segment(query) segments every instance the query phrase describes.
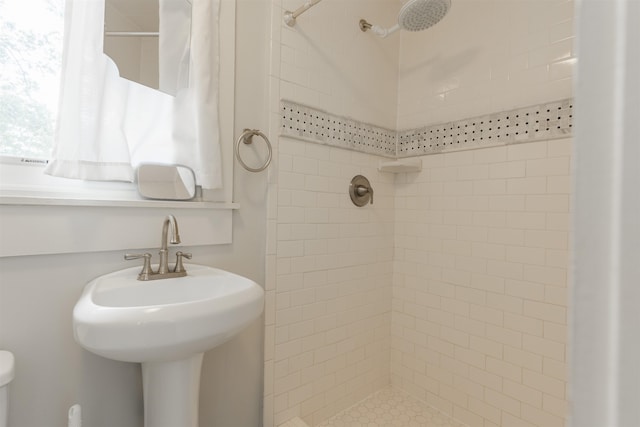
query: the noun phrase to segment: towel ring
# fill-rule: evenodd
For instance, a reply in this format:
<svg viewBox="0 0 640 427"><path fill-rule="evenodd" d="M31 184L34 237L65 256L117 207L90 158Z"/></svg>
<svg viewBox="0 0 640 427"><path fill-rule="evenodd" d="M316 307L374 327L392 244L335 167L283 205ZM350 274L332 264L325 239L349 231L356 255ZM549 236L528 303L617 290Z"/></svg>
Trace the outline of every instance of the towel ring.
<svg viewBox="0 0 640 427"><path fill-rule="evenodd" d="M238 161L242 166L242 167L251 172L260 172L266 169L270 163L272 158L272 147L270 142L266 135L260 131L255 129L244 129L243 133L239 137L236 142L235 147L235 155ZM260 136L265 142L267 146L268 150L268 154L267 158L265 162L261 167L257 168L248 167L241 158L239 149L240 145L240 142L244 142L244 144L252 144L254 135Z"/></svg>

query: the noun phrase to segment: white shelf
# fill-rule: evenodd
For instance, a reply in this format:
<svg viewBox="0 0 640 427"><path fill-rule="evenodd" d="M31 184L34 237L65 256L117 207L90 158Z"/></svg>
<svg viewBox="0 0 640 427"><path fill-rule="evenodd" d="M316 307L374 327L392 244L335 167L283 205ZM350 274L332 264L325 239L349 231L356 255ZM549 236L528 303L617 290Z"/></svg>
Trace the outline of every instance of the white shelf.
<svg viewBox="0 0 640 427"><path fill-rule="evenodd" d="M421 159L411 158L406 158L404 159L400 159L388 161L380 161L378 168L378 170L382 172L397 173L419 172L422 168L422 163Z"/></svg>

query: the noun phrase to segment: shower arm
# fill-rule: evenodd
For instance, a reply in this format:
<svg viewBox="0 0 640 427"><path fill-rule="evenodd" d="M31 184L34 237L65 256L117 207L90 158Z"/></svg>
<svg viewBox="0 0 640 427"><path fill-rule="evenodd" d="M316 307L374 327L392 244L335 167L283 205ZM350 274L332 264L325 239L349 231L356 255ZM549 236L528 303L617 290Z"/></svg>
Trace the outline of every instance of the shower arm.
<svg viewBox="0 0 640 427"><path fill-rule="evenodd" d="M304 5L292 12L287 10L284 15L284 21L288 26L293 27L296 23L296 18L309 9L314 6L322 0L308 0Z"/></svg>
<svg viewBox="0 0 640 427"><path fill-rule="evenodd" d="M382 38L386 38L389 35L399 30L401 25L397 24L390 28L383 28L377 25L373 25L362 18L359 22L359 26L361 31L365 32L371 30L375 34Z"/></svg>

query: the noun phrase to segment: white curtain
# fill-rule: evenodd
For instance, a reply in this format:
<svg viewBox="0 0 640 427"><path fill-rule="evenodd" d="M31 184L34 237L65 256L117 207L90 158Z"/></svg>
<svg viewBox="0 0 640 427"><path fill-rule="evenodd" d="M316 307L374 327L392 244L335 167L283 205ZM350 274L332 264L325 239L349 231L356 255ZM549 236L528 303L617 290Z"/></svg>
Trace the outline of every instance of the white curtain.
<svg viewBox="0 0 640 427"><path fill-rule="evenodd" d="M221 188L222 180L219 140L218 101L219 50L218 31L219 0L192 0L190 45L178 48L164 42L165 51L159 55L167 62L174 58L179 65L164 74L175 91L175 97L118 77L117 66L103 52L104 0L67 0L62 80L58 123L52 159L44 172L51 175L77 179L111 181L134 181L134 168L139 164L147 162L187 165L195 171L198 184L208 189ZM166 14L177 13L184 15L186 10L162 6L161 11ZM166 16L160 19L164 27L177 18ZM165 6L171 0L162 0ZM189 63L184 67L187 54ZM180 82L188 84L183 89Z"/></svg>
<svg viewBox="0 0 640 427"><path fill-rule="evenodd" d="M579 19L576 106L574 233L573 243L574 265L572 288L571 394L572 408L571 425L575 427L625 427L640 426L640 96L640 0L582 0L577 3L577 14Z"/></svg>
<svg viewBox="0 0 640 427"><path fill-rule="evenodd" d="M175 95L180 88L188 87L189 83L190 44L191 24L191 2L186 0L159 0L159 89L164 92Z"/></svg>

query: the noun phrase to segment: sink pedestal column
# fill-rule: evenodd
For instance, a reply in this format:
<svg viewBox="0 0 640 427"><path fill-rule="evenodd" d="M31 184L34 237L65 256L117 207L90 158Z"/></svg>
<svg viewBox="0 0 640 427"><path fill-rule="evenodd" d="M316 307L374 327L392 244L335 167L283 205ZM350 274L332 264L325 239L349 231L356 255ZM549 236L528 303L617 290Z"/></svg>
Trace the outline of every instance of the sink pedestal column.
<svg viewBox="0 0 640 427"><path fill-rule="evenodd" d="M158 362L142 362L142 370L144 405L144 427L198 427L198 414L200 379L200 375L203 357L203 353L199 353L186 359L176 361Z"/></svg>

